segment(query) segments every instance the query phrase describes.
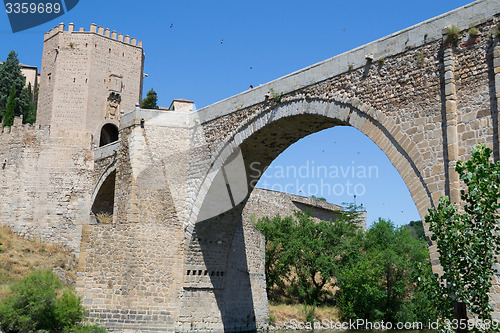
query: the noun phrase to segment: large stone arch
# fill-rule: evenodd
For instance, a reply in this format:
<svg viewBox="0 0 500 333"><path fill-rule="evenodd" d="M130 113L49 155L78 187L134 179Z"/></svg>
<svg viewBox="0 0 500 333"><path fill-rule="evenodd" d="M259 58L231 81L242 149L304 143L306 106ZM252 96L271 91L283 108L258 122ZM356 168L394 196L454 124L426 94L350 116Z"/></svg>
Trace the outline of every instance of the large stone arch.
<svg viewBox="0 0 500 333"><path fill-rule="evenodd" d="M193 205L190 216L190 222L195 223L201 221L198 214L203 215L204 207L212 207L210 193L213 188L212 184L217 176L219 170L230 161L241 151L244 160L249 194L266 167L282 152L293 143L306 136L324 129L336 126L351 126L357 129L367 136L384 152L400 174L412 197L422 218L424 217L429 207L434 205L429 186L425 181L423 175L425 167L419 151L419 145L388 117L383 112L376 110L354 98L346 98L339 96L328 98L307 99L302 97L285 99L282 103L273 103L257 115L243 122L220 143L212 156L211 167L205 175L203 183L198 192L197 199L198 206ZM260 167L260 171L253 175L248 170L255 171L256 167ZM221 197L215 197L216 201Z"/></svg>
<svg viewBox="0 0 500 333"><path fill-rule="evenodd" d="M388 157L403 179L423 218L428 207L433 205L433 199L428 185L424 179L425 166L419 152L418 144L387 116L354 98L339 96L310 99L299 95L283 99L280 103L274 102L264 103L253 117L248 117L229 133L220 133L225 138L215 145L208 144L212 156L191 210L185 237L184 268L186 275L184 286L186 293L185 297L200 306L199 312L215 318L218 314L207 313L202 310L203 302L216 302L219 309L226 309L220 312L222 328L233 327L249 329L248 323L234 321L234 318L246 317L262 323L268 315L266 307L259 306L268 299L262 292L265 288L265 276L262 270L263 251L264 247L262 237L245 217L244 206L253 188L252 181L256 182L265 169L276 157L293 143L310 134L335 126L352 126L368 136ZM252 177L249 166L256 161L260 168L259 177ZM214 207L220 206L225 197L230 197L225 210L205 212ZM214 276L202 277L198 276L219 270L224 273L224 277ZM241 187L246 187L246 195L242 195ZM245 300L233 305L234 299ZM244 285L250 288L240 288ZM216 243L221 242L218 248Z"/></svg>

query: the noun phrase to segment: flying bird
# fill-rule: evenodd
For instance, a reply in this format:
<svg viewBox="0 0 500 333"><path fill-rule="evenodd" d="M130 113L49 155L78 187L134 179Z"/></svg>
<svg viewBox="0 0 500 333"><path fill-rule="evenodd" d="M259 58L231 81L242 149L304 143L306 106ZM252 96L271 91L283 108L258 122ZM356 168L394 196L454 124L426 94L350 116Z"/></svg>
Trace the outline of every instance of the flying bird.
<svg viewBox="0 0 500 333"><path fill-rule="evenodd" d="M253 69L253 67L250 67L250 69Z"/></svg>
<svg viewBox="0 0 500 333"><path fill-rule="evenodd" d="M223 39L221 39L220 43L223 44Z"/></svg>
<svg viewBox="0 0 500 333"><path fill-rule="evenodd" d="M172 25L171 23L170 28L173 28L173 24Z"/></svg>

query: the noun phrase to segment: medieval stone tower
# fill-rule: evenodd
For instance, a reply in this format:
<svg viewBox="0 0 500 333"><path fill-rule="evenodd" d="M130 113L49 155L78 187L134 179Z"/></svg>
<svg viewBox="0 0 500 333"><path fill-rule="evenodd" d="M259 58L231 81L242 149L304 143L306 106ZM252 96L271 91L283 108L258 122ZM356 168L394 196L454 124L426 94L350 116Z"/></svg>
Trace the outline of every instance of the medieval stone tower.
<svg viewBox="0 0 500 333"><path fill-rule="evenodd" d="M92 143L96 146L102 146L117 139L120 115L120 110L131 111L140 100L142 95L142 87L144 56L141 42L137 43L136 39L92 24L89 32L81 28L77 32L71 22L66 31L63 23L45 34L41 74L37 121L41 125L50 125L52 135L57 136L72 137L77 134L88 133L92 134Z"/></svg>

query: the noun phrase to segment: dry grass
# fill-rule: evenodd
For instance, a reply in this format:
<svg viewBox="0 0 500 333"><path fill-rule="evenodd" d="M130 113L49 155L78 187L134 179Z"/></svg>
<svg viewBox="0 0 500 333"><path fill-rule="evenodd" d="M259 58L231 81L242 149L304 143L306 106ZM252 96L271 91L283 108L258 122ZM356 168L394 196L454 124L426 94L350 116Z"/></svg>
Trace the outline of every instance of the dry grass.
<svg viewBox="0 0 500 333"><path fill-rule="evenodd" d="M307 320L305 318L304 305L298 304L291 305L283 304L273 305L269 304L270 315L274 316L276 324L282 324L285 322L290 322L291 319L296 319L299 321L305 322ZM324 319L330 319L328 320L338 321L338 311L333 307L326 307L317 307L315 310L315 314L316 320L320 321Z"/></svg>
<svg viewBox="0 0 500 333"><path fill-rule="evenodd" d="M76 276L76 271L77 263L76 258L67 251L58 246L45 244L41 242L28 240L14 233L8 227L0 226L0 243L3 243L0 255L0 299L8 293L10 285L15 282L20 280L34 270L41 269L48 269L55 270L58 275L64 275L68 281L74 281Z"/></svg>
<svg viewBox="0 0 500 333"><path fill-rule="evenodd" d="M113 222L113 215L109 213L101 212L100 212L96 214L96 219L97 217L98 222L103 223L108 223L108 224Z"/></svg>

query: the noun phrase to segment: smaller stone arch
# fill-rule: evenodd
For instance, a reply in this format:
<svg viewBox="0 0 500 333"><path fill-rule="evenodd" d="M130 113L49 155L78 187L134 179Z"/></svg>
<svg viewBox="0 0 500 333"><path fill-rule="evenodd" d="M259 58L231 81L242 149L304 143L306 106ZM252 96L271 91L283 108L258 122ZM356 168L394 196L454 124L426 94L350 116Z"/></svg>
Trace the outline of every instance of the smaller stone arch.
<svg viewBox="0 0 500 333"><path fill-rule="evenodd" d="M91 213L97 216L97 214L102 213L112 216L114 212L115 182L116 184L116 167L117 166L113 165L107 169L105 173L101 176L96 185L91 198L92 202Z"/></svg>
<svg viewBox="0 0 500 333"><path fill-rule="evenodd" d="M99 146L99 147L118 141L119 135L119 131L117 126L111 123L107 123L102 126L100 133Z"/></svg>

